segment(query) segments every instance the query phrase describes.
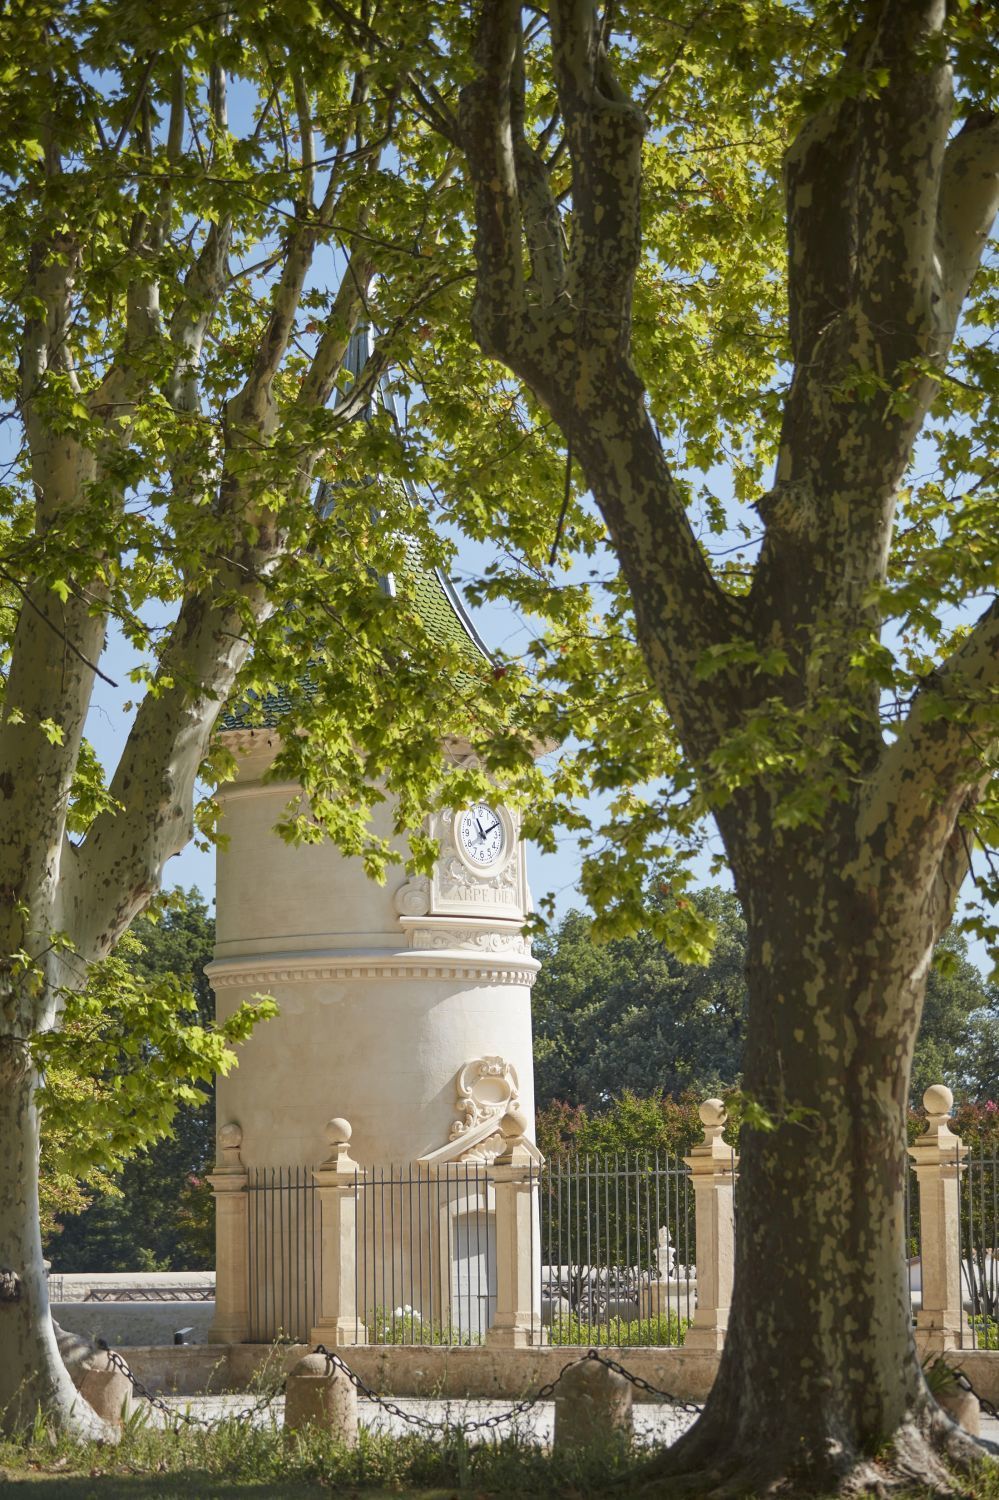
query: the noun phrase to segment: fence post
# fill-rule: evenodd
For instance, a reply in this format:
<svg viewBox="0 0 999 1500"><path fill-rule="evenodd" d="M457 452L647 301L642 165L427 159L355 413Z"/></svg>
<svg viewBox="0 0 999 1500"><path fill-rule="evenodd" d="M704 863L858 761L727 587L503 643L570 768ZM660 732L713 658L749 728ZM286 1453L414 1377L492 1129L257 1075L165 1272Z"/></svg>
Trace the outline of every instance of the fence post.
<svg viewBox="0 0 999 1500"><path fill-rule="evenodd" d="M708 1099L699 1105L699 1114L704 1130L703 1140L683 1159L690 1170L695 1199L696 1253L696 1311L684 1339L684 1347L722 1349L728 1324L734 1269L734 1187L738 1158L722 1137L727 1115L722 1100Z"/></svg>
<svg viewBox="0 0 999 1500"><path fill-rule="evenodd" d="M908 1150L915 1164L919 1195L920 1223L921 1306L916 1319L915 1340L921 1356L961 1346L962 1276L960 1240L960 1180L968 1147L948 1128L954 1094L945 1085L933 1085L926 1090L922 1101L928 1117L925 1131Z"/></svg>
<svg viewBox="0 0 999 1500"><path fill-rule="evenodd" d="M310 1342L332 1348L366 1342L367 1336L357 1309L356 1255L357 1194L365 1173L349 1155L349 1143L353 1129L345 1119L335 1118L327 1123L326 1134L332 1153L314 1173L320 1205L320 1259L319 1304L317 1320L310 1333Z"/></svg>
<svg viewBox="0 0 999 1500"><path fill-rule="evenodd" d="M218 1131L219 1155L215 1168L208 1178L213 1190L216 1216L216 1258L215 1315L207 1336L210 1343L240 1343L249 1339L248 1172L241 1159L242 1129L236 1122L228 1122Z"/></svg>
<svg viewBox="0 0 999 1500"><path fill-rule="evenodd" d="M535 1195L538 1187L537 1164L525 1145L526 1115L515 1109L507 1112L500 1124L505 1146L494 1162L492 1171L495 1199L496 1305L494 1320L486 1333L486 1344L500 1347L527 1347L541 1341L540 1306L540 1266L535 1266L535 1241L540 1231Z"/></svg>

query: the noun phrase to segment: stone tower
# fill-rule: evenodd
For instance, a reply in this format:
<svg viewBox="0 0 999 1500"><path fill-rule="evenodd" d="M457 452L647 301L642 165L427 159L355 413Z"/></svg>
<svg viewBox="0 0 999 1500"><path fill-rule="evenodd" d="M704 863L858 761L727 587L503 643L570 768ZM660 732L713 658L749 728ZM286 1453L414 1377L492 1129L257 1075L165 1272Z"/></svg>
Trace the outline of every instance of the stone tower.
<svg viewBox="0 0 999 1500"><path fill-rule="evenodd" d="M495 799L427 819L441 850L432 877L396 876L380 887L366 876L360 859L343 856L331 843L291 846L273 831L296 786L263 778L280 745L281 703L256 704L253 718L235 711L226 718L223 739L240 764L237 779L219 790L223 844L217 852L217 943L209 974L220 1019L260 991L275 996L281 1011L240 1048L239 1066L217 1084L219 1130L239 1126L241 1163L251 1174L293 1168L306 1180L328 1151L324 1127L333 1116L351 1122L351 1156L364 1167L402 1166L437 1172L471 1154L488 1161L498 1148L498 1121L512 1109L524 1112L533 1138L533 1078L530 991L538 965L521 930L529 905L525 858L516 816ZM465 633L472 649L485 650L447 578L425 571L417 587L420 611L430 630ZM262 1338L289 1331L289 1317L278 1309L258 1320L248 1336ZM307 1277L311 1252L299 1229L291 1254ZM391 837L392 808L386 803L375 811L375 833ZM452 741L440 751L460 764L469 748ZM364 333L352 345L352 360L360 369L368 341Z"/></svg>

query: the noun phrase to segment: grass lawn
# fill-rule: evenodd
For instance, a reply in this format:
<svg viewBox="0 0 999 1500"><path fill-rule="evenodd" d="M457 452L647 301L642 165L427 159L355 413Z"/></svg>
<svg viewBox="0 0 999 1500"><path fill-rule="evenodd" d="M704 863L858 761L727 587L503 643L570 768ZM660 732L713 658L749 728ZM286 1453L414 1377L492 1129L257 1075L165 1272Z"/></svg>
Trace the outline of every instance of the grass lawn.
<svg viewBox="0 0 999 1500"><path fill-rule="evenodd" d="M182 1475L54 1475L37 1472L6 1475L0 1470L0 1496L11 1496L15 1500L134 1500L206 1500L307 1500L330 1500L330 1485L304 1484L299 1480L275 1481L227 1481L203 1472L189 1471ZM399 1500L399 1490L339 1490L340 1494L353 1500ZM454 1489L407 1492L415 1500L452 1500Z"/></svg>
<svg viewBox="0 0 999 1500"><path fill-rule="evenodd" d="M602 1450L544 1450L515 1435L473 1446L460 1433L395 1437L362 1431L357 1447L350 1450L325 1433L309 1431L286 1438L281 1429L248 1427L230 1419L208 1430L188 1428L177 1434L134 1422L127 1425L119 1444L74 1444L39 1425L21 1444L0 1441L0 1496L12 1500L293 1500L399 1500L605 1500L605 1496L627 1500L641 1488L649 1452L622 1441ZM988 1464L963 1491L968 1500L999 1500L999 1465ZM929 1500L928 1492L912 1489L909 1500Z"/></svg>

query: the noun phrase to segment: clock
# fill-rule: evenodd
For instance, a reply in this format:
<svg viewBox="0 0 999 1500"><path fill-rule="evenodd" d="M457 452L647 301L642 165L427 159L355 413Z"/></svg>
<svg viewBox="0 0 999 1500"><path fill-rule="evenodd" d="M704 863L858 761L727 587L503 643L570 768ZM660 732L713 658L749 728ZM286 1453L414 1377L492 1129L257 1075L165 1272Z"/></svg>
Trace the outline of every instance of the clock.
<svg viewBox="0 0 999 1500"><path fill-rule="evenodd" d="M506 847L506 830L501 817L489 805L479 802L460 814L457 820L457 842L461 853L473 867L483 868L494 865L502 856Z"/></svg>

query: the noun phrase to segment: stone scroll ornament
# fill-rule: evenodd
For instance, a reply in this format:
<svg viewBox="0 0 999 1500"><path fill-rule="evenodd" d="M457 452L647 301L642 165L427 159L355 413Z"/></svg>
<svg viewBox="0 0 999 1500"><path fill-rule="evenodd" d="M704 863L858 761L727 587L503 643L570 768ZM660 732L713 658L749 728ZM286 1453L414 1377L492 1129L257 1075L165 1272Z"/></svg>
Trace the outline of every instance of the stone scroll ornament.
<svg viewBox="0 0 999 1500"><path fill-rule="evenodd" d="M500 1119L510 1110L519 1107L519 1081L515 1067L503 1058L495 1055L483 1057L467 1062L457 1076L457 1104L459 1116L452 1125L449 1139L455 1140L472 1128L489 1119Z"/></svg>

